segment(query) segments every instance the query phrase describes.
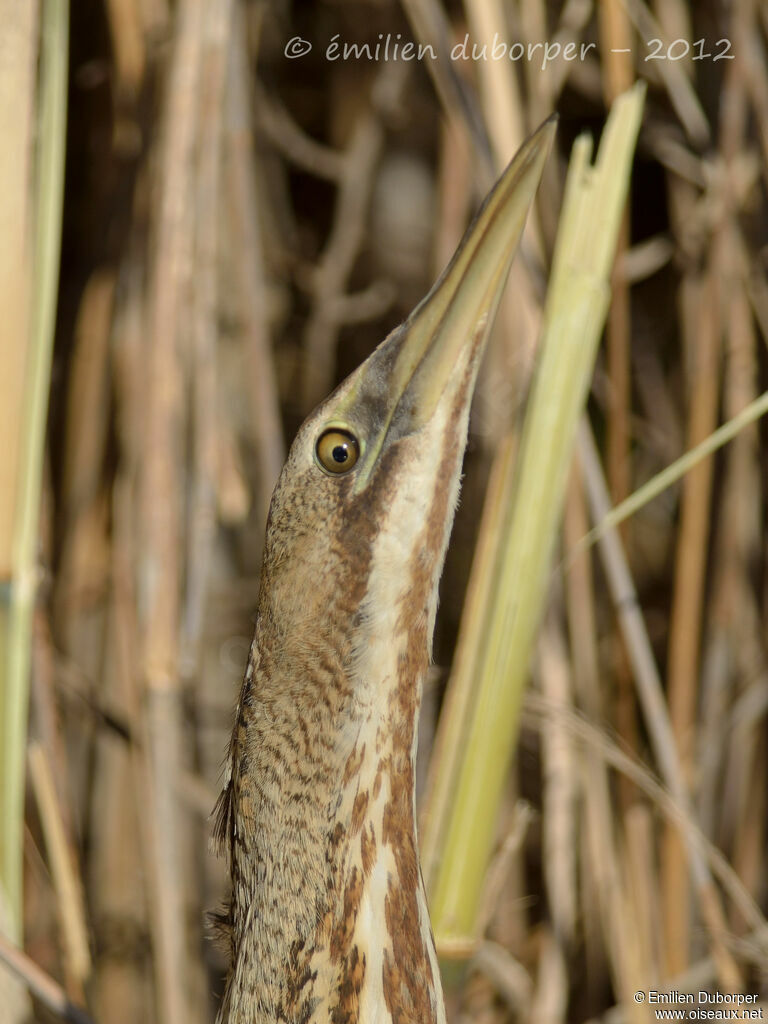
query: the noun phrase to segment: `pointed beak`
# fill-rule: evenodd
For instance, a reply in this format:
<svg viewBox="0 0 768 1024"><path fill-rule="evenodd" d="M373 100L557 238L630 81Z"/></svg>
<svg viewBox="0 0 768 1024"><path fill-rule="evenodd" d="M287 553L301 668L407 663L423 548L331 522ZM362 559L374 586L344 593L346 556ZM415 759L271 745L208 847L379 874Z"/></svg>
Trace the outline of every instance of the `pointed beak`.
<svg viewBox="0 0 768 1024"><path fill-rule="evenodd" d="M418 429L431 417L454 369L471 348L477 348L477 363L482 354L556 130L556 119L553 115L523 145L491 191L444 273L402 327L402 336L390 383L390 393L397 404L407 409L414 429Z"/></svg>
<svg viewBox="0 0 768 1024"><path fill-rule="evenodd" d="M366 442L355 475L355 492L364 490L385 447L396 438L420 429L429 421L459 367L477 369L556 130L556 116L547 120L523 145L491 191L442 276L401 327L395 330L356 372L342 401L335 406L330 422L343 427L369 416L368 428L363 432Z"/></svg>

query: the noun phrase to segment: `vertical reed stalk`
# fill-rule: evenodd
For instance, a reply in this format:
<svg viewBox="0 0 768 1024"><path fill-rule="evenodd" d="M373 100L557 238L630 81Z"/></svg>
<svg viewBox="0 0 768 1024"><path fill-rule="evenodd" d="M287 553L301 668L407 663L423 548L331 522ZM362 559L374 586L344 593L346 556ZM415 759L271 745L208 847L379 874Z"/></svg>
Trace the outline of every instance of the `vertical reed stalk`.
<svg viewBox="0 0 768 1024"><path fill-rule="evenodd" d="M68 49L68 4L62 0L44 0L41 10L40 71L36 111L37 145L31 162L31 133L35 118L32 105L33 85L34 5L8 5L15 9L0 13L5 32L10 25L17 31L13 71L8 63L0 81L0 104L11 122L2 148L18 166L2 177L4 202L17 206L14 213L4 209L2 218L12 235L5 235L3 250L17 266L3 268L2 286L11 288L3 319L8 336L0 348L3 364L0 376L7 390L2 437L17 440L9 444L7 476L0 505L0 584L3 598L0 621L0 748L3 757L0 773L0 880L13 934L19 936L21 928L22 837L26 729L32 621L36 591L36 553L50 373L58 285L65 146ZM3 48L7 55L15 48L12 44Z"/></svg>

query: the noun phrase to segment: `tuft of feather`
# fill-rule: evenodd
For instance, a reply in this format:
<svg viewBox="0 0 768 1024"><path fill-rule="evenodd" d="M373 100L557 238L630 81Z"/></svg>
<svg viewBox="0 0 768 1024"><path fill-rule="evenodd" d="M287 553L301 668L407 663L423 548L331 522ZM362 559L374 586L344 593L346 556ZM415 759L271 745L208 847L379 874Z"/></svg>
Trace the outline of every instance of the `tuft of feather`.
<svg viewBox="0 0 768 1024"><path fill-rule="evenodd" d="M227 902L221 905L217 910L209 911L206 915L206 921L211 940L217 948L228 954L231 962L233 954L234 934L231 911L231 903Z"/></svg>
<svg viewBox="0 0 768 1024"><path fill-rule="evenodd" d="M225 854L229 857L231 852L234 835L234 816L233 783L230 771L223 789L217 800L212 813L213 821L211 844L213 850L218 857Z"/></svg>

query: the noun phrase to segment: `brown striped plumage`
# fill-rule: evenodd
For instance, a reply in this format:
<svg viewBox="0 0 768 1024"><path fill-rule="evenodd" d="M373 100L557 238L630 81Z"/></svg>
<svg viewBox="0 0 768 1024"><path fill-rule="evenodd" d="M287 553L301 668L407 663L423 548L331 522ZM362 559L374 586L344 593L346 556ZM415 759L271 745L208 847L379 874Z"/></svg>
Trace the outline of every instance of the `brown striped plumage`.
<svg viewBox="0 0 768 1024"><path fill-rule="evenodd" d="M224 791L219 803L217 833L229 853L233 892L228 917L232 965L220 1018L221 1024L439 1022L445 1019L439 974L419 865L414 810L414 758L421 685L428 663L439 579L456 502L472 392L483 344L552 135L549 124L527 143L494 190L445 274L416 312L301 426L275 491L269 516L256 629L237 712ZM359 443L359 460L348 472L325 473L316 456L318 438L331 426L352 433Z"/></svg>

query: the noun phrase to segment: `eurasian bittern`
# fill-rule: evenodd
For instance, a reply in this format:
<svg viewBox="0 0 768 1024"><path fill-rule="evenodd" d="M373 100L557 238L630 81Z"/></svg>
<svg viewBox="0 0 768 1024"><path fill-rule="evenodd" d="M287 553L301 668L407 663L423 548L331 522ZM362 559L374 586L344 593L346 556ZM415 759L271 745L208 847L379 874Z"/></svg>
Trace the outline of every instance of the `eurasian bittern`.
<svg viewBox="0 0 768 1024"><path fill-rule="evenodd" d="M422 681L428 665L439 581L455 509L471 399L480 357L554 133L551 120L526 142L494 188L442 277L408 319L308 418L298 432L273 495L268 523L256 629L236 716L225 785L219 806L217 836L228 845L233 890L228 917L232 962L220 1020L228 1024L430 1022L445 1021L440 979L418 858L414 806L414 760Z"/></svg>

